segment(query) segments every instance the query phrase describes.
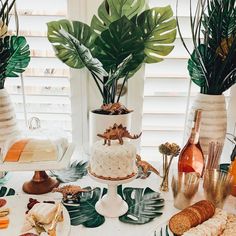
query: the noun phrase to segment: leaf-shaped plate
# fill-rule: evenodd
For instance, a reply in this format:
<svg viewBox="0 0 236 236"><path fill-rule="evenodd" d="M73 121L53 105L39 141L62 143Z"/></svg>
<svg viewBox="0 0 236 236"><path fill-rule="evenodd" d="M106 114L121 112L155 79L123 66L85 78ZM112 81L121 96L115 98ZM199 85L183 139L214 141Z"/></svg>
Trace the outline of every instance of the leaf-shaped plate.
<svg viewBox="0 0 236 236"><path fill-rule="evenodd" d="M123 191L124 199L127 203L129 207L129 209L127 213L119 218L122 222L126 223L137 224L144 224L149 222L155 218L161 215L162 215L161 209L164 207L164 199L160 197L160 193L158 193L149 188L144 189L138 188L125 188Z"/></svg>
<svg viewBox="0 0 236 236"><path fill-rule="evenodd" d="M0 197L8 196L12 196L15 195L15 190L11 188L8 188L4 186L0 188Z"/></svg>
<svg viewBox="0 0 236 236"><path fill-rule="evenodd" d="M72 163L71 166L66 169L60 170L50 171L52 176L56 177L56 179L62 183L66 183L73 182L77 181L78 179L82 179L83 177L87 175L87 170L88 162L84 162L82 161L78 162L76 161Z"/></svg>
<svg viewBox="0 0 236 236"><path fill-rule="evenodd" d="M124 223L137 224L144 224L149 222L158 216L162 215L161 210L164 205L164 199L160 198L160 193L155 192L149 188L144 189L140 188L126 188L122 190L122 186L118 186L118 193L127 203L129 208L128 213L118 219ZM105 222L105 218L96 212L95 205L102 196L106 194L107 190L104 188L102 192L100 188L95 188L93 191L89 192L82 193L80 198L81 202L80 205L76 204L71 204L63 203L67 209L71 218L71 225L79 225L81 224L87 227L93 228L101 225ZM92 190L91 187L87 187L88 190Z"/></svg>
<svg viewBox="0 0 236 236"><path fill-rule="evenodd" d="M97 227L101 225L105 222L105 218L96 212L95 205L101 196L101 189L96 187L93 191L89 192L85 192L81 194L80 201L81 201L80 205L75 205L64 203L63 202L64 205L67 209L69 213L71 220L71 225L78 225L82 224L86 227L91 228ZM90 186L84 189L92 190Z"/></svg>

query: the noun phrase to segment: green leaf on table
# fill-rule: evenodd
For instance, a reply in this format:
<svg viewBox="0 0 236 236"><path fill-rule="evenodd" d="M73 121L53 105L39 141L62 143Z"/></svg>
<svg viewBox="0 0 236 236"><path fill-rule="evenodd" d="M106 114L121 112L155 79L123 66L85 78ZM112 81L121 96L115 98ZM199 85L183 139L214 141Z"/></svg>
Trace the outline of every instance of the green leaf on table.
<svg viewBox="0 0 236 236"><path fill-rule="evenodd" d="M144 224L149 222L153 219L163 214L160 211L164 205L164 199L160 198L160 193L158 193L149 188L144 189L140 188L124 188L123 190L120 184L117 191L120 196L127 202L129 209L127 213L119 218L122 222L126 223L135 224ZM69 213L71 220L71 225L79 225L81 224L86 227L92 228L97 227L101 225L105 222L105 218L101 215L96 212L95 205L99 199L107 193L107 189L105 188L102 190L99 188L92 189L91 187L84 188L92 191L87 192L83 192L80 196L80 205L74 204L63 203L67 209Z"/></svg>
<svg viewBox="0 0 236 236"><path fill-rule="evenodd" d="M11 188L8 188L4 186L0 188L0 197L11 196L15 195L15 190Z"/></svg>
<svg viewBox="0 0 236 236"><path fill-rule="evenodd" d="M127 213L119 218L122 222L126 223L135 224L144 224L149 222L158 216L162 215L161 209L164 207L164 199L160 197L160 193L156 192L149 188L144 189L138 188L125 188L123 191L124 199L127 203L129 208Z"/></svg>
<svg viewBox="0 0 236 236"><path fill-rule="evenodd" d="M56 177L56 179L62 183L66 183L78 181L76 180L81 179L88 174L87 173L88 162L84 162L82 161L78 162L76 161L72 163L71 166L66 169L53 171L50 171L52 176Z"/></svg>
<svg viewBox="0 0 236 236"><path fill-rule="evenodd" d="M101 225L105 222L105 218L96 212L95 206L96 202L100 199L101 195L101 189L96 187L93 191L89 192L85 192L81 194L80 200L80 204L79 206L73 205L75 206L71 205L64 204L68 211L71 219L71 225L79 225L81 224L86 227L91 228L97 227ZM84 189L86 189L90 190L93 188L89 187L88 187Z"/></svg>

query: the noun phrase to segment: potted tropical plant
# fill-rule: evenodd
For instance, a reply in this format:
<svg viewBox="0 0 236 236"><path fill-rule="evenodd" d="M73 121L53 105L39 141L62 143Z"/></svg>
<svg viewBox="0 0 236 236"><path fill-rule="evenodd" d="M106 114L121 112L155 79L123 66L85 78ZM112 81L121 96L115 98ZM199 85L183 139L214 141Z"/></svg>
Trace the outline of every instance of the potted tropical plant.
<svg viewBox="0 0 236 236"><path fill-rule="evenodd" d="M224 144L227 125L227 117L224 92L234 85L236 81L236 0L198 0L197 4L197 8L194 15L193 10L192 1L190 1L190 19L192 38L192 43L194 48L193 52L190 51L182 35L178 19L177 16L177 27L183 44L190 56L188 63L188 69L191 80L200 87L200 92L197 96L192 108L189 119L189 127L193 118L193 111L197 109L202 109L203 111L200 133L200 141L204 154L207 154L208 150L208 146L211 141L218 141Z"/></svg>
<svg viewBox="0 0 236 236"><path fill-rule="evenodd" d="M132 0L128 1L104 0L98 9L98 15L93 16L90 26L79 21L70 21L65 19L48 23L48 38L55 50L56 56L63 62L71 68L80 69L86 67L94 80L101 95L101 108L95 110L90 113L90 131L93 126L95 130L90 133L91 142L95 141L97 133L102 132L110 125L117 123L121 123L127 127L127 119L122 118L131 112L120 103L120 98L126 82L140 69L143 63L156 63L162 61L164 56L168 55L172 50L174 46L172 44L176 37L176 21L173 17L173 13L170 6L147 9L145 0ZM93 119L97 122L92 123Z"/></svg>
<svg viewBox="0 0 236 236"><path fill-rule="evenodd" d="M14 135L19 132L18 131L16 119L15 112L8 93L4 87L5 81L7 77L18 77L20 73L24 72L25 68L28 66L30 59L30 54L29 47L24 37L16 35L8 35L8 26L10 18L10 13L14 5L15 0L7 0L3 1L1 0L0 3L0 66L0 128L1 132L0 139L0 149L3 144L9 136ZM16 17L17 20L17 14Z"/></svg>

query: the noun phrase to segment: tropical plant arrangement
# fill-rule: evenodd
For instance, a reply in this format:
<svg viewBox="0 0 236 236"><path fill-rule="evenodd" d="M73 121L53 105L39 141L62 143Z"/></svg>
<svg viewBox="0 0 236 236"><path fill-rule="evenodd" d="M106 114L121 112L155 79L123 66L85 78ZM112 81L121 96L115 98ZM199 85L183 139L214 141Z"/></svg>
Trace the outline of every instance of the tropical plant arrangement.
<svg viewBox="0 0 236 236"><path fill-rule="evenodd" d="M236 4L236 0L198 0L196 11L194 15L193 13L192 1L190 1L190 16L192 39L194 49L191 53L182 35L178 18L177 19L177 27L183 44L190 56L188 63L188 70L192 81L200 87L200 92L204 94L215 95L220 95L236 83Z"/></svg>
<svg viewBox="0 0 236 236"><path fill-rule="evenodd" d="M25 69L28 65L30 60L30 55L29 46L26 41L25 37L16 35L8 35L8 26L10 18L10 13L13 7L16 0L4 0L6 1L1 0L0 5L1 9L0 10L0 59L1 57L0 66L0 89L4 89L4 85L6 77L18 77L20 73L23 73ZM18 35L18 21L16 30ZM16 17L17 20L17 14ZM16 10L15 13L16 15Z"/></svg>
<svg viewBox="0 0 236 236"><path fill-rule="evenodd" d="M90 26L80 21L70 21L65 19L48 23L48 38L55 50L56 56L63 62L71 68L80 69L86 67L90 73L97 86L102 98L102 104L119 104L120 98L127 80L131 78L141 67L143 63L156 63L163 60L163 56L167 56L173 49L173 43L176 37L176 21L173 17L173 13L170 6L147 9L145 0L132 0L126 1L104 0L98 9L98 15L93 16ZM104 111L110 106L105 106Z"/></svg>

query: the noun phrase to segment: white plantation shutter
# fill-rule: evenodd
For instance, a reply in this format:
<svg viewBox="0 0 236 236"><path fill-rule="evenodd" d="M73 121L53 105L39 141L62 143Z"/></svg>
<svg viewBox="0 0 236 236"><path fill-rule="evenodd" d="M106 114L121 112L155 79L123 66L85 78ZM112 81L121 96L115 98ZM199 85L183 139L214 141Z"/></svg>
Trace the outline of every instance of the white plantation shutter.
<svg viewBox="0 0 236 236"><path fill-rule="evenodd" d="M70 137L71 135L71 116L70 93L69 69L58 59L56 58L53 50L47 38L47 28L46 23L50 21L62 19L66 17L67 13L67 0L42 0L38 1L26 0L21 0L17 2L20 29L19 34L26 37L31 49L31 60L27 69L23 74L24 86L26 97L26 105L27 117L28 119L33 116L39 117L44 128L54 128L58 127L67 131ZM9 78L6 83L6 87L15 106L17 117L21 126L24 125L24 113L21 78ZM14 16L11 17L10 30L15 31L15 27Z"/></svg>
<svg viewBox="0 0 236 236"><path fill-rule="evenodd" d="M145 159L152 160L157 160L157 157L161 155L158 152L158 146L162 143L167 142L175 142L181 146L183 145L184 129L189 88L191 87L190 94L190 107L195 95L199 92L199 87L194 84L190 85L190 81L187 67L187 63L189 56L183 46L178 34L175 43L175 47L171 53L161 63L146 65L146 69L144 95L143 122L142 149L142 154ZM179 0L178 15L182 34L191 52L192 51L191 36L189 16L189 0ZM149 0L150 7L157 7L171 5L175 16L176 14L176 0L165 0L161 1L155 0ZM197 0L191 0L193 4L197 2ZM227 100L228 102L229 92L227 92Z"/></svg>

